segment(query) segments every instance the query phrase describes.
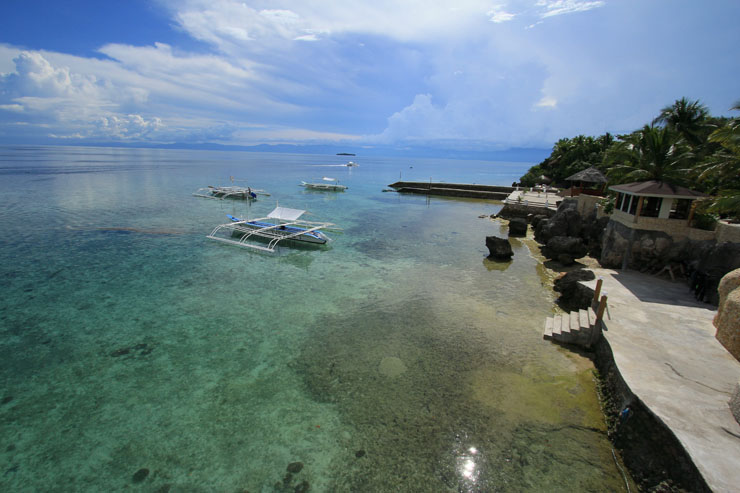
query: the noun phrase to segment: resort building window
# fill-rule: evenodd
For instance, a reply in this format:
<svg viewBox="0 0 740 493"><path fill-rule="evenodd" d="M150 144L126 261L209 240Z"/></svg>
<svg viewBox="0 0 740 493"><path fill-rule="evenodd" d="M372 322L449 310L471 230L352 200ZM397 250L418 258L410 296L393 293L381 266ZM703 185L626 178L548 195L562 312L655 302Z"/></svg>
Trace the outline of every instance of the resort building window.
<svg viewBox="0 0 740 493"><path fill-rule="evenodd" d="M617 195L615 207L617 210L621 210L625 195L621 193L617 193Z"/></svg>
<svg viewBox="0 0 740 493"><path fill-rule="evenodd" d="M637 206L639 202L639 198L636 196L632 196L629 210L629 214L631 215L635 215L637 210Z"/></svg>
<svg viewBox="0 0 740 493"><path fill-rule="evenodd" d="M662 198L658 197L645 197L643 200L643 204L642 209L640 215L646 217L658 217L662 203Z"/></svg>
<svg viewBox="0 0 740 493"><path fill-rule="evenodd" d="M674 199L672 206L670 211L669 218L674 219L687 219L692 201L689 199Z"/></svg>
<svg viewBox="0 0 740 493"><path fill-rule="evenodd" d="M634 196L629 195L625 195L623 203L621 209L624 212L628 212L629 210L630 203L633 197Z"/></svg>

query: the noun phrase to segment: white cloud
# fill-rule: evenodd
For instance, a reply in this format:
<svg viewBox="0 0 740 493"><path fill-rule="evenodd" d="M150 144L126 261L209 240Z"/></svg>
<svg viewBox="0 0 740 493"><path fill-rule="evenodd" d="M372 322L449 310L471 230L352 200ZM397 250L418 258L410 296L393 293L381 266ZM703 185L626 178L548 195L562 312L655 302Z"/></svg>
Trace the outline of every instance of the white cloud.
<svg viewBox="0 0 740 493"><path fill-rule="evenodd" d="M420 142L506 143L510 145L543 145L574 132L627 131L654 116L653 112L680 96L699 97L725 93L738 69L737 61L725 52L720 76L707 79L696 74L713 73L712 58L718 56L711 37L676 40L668 49L653 53L641 49L647 40L669 37L669 27L693 20L680 9L664 9L669 0L640 3L643 15L634 17L636 0L609 3L609 16L587 11L604 7L607 2L591 0L458 0L453 7L423 0L346 0L342 2L311 0L157 0L165 5L179 32L197 40L197 51L187 52L174 41L143 46L122 43L104 45L98 49L104 57L92 58L45 51L26 51L0 44L0 138L21 127L55 135L166 141L210 141L244 143L302 140L315 142L365 139L373 143ZM738 34L722 31L723 45L732 46ZM725 13L706 17L717 22L730 16ZM623 26L630 24L631 36L623 36ZM722 100L721 112L735 99ZM695 7L702 14L712 6ZM694 70L700 58L704 70Z"/></svg>
<svg viewBox="0 0 740 493"><path fill-rule="evenodd" d="M540 14L542 18L544 18L573 13L587 11L596 8L601 7L605 5L605 1L597 0L539 0L536 4L537 7L542 7L543 9Z"/></svg>
<svg viewBox="0 0 740 493"><path fill-rule="evenodd" d="M515 18L516 14L509 13L505 11L499 7L491 10L487 13L491 22L496 23L501 23L509 21Z"/></svg>
<svg viewBox="0 0 740 493"><path fill-rule="evenodd" d="M22 112L24 111L24 107L22 105L18 104L3 104L5 105L0 105L0 110L3 110L17 112Z"/></svg>
<svg viewBox="0 0 740 493"><path fill-rule="evenodd" d="M56 126L55 134L63 135L65 131L76 134L99 135L105 132L106 126L98 127L95 122L102 120L120 121L116 129L109 126L111 138L123 138L127 133L122 125L126 121L130 128L128 135L139 138L144 135L143 129L156 120L148 120L138 115L116 116L116 108L125 102L146 100L146 93L132 88L119 88L109 80L101 80L95 73L81 73L71 70L69 66L55 65L40 52L23 51L14 56L15 72L4 74L0 79L1 108L12 111L26 119L21 121L39 126L44 129ZM137 125L139 130L131 131Z"/></svg>
<svg viewBox="0 0 740 493"><path fill-rule="evenodd" d="M144 139L150 134L162 128L162 123L160 119L156 117L150 119L146 119L140 115L133 114L121 116L113 115L106 117L102 117L96 122L99 135L122 140Z"/></svg>
<svg viewBox="0 0 740 493"><path fill-rule="evenodd" d="M545 96L541 99L535 104L536 107L549 108L554 108L556 107L558 102L555 98Z"/></svg>

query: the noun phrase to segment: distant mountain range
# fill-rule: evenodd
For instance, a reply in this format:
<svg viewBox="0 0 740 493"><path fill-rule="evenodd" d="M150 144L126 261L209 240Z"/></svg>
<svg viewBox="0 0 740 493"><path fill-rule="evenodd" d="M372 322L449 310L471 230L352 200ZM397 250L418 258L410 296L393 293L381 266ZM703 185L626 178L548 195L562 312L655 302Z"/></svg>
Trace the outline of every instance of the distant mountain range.
<svg viewBox="0 0 740 493"><path fill-rule="evenodd" d="M393 157L440 158L472 160L526 162L539 163L551 154L551 149L527 148L515 148L500 150L475 150L441 149L426 147L411 147L395 148L390 146L378 147L364 147L350 148L346 146L320 145L264 144L250 146L227 145L212 143L190 144L186 143L164 144L105 142L90 143L78 141L74 142L66 141L65 145L75 146L176 149L222 151L265 152L284 153L356 156Z"/></svg>

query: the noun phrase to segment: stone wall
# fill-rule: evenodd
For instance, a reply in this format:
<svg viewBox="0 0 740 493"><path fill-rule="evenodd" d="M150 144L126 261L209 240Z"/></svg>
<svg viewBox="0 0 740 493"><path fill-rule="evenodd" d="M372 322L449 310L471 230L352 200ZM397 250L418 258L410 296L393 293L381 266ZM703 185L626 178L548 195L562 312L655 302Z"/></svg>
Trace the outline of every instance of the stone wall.
<svg viewBox="0 0 740 493"><path fill-rule="evenodd" d="M597 205L604 197L582 194L577 197L578 202L577 209L581 216L586 217L594 213L597 209Z"/></svg>
<svg viewBox="0 0 740 493"><path fill-rule="evenodd" d="M636 223L634 220L635 216L616 209L612 215L611 219L631 228L648 231L661 231L676 239L685 238L698 241L715 240L717 235L714 231L708 231L689 227L686 219L666 219L650 217L639 217Z"/></svg>
<svg viewBox="0 0 740 493"><path fill-rule="evenodd" d="M595 346L595 363L599 373L602 404L609 428L609 438L618 450L633 479L639 484L641 491L663 492L686 491L702 493L711 491L686 451L670 429L641 402L631 391L622 377L614 360L612 351L605 337L600 337ZM625 409L629 409L628 413L622 414Z"/></svg>
<svg viewBox="0 0 740 493"><path fill-rule="evenodd" d="M525 205L521 203L506 202L504 206L497 216L507 219L514 217L528 218L529 216L544 215L550 217L555 214L555 210L548 208L531 205Z"/></svg>
<svg viewBox="0 0 740 493"><path fill-rule="evenodd" d="M603 241L600 262L603 267L616 268L629 267L635 269L640 269L657 261L664 265L673 262L681 262L691 258L691 250L696 250L697 246L701 250L706 249L714 241L708 241L703 245L683 237L677 241L669 234L663 231L633 229L626 226L620 221L616 220L613 215L606 228ZM629 257L625 263L625 256Z"/></svg>
<svg viewBox="0 0 740 493"><path fill-rule="evenodd" d="M717 329L716 337L719 341L736 359L740 360L740 269L736 269L723 277L719 285L719 301L718 310L714 320L714 324Z"/></svg>
<svg viewBox="0 0 740 493"><path fill-rule="evenodd" d="M609 268L629 268L646 272L656 273L666 266L679 268L673 275L683 274L689 278L690 287L694 290L697 298L714 304L718 303L717 287L722 276L735 269L740 268L740 243L723 242L718 244L715 240L698 240L686 237L675 238L662 231L631 229L618 221L610 220L604 232L601 254L599 261L602 266Z"/></svg>
<svg viewBox="0 0 740 493"><path fill-rule="evenodd" d="M717 226L716 231L717 242L721 243L725 242L740 243L740 224L731 224L725 221L720 221Z"/></svg>

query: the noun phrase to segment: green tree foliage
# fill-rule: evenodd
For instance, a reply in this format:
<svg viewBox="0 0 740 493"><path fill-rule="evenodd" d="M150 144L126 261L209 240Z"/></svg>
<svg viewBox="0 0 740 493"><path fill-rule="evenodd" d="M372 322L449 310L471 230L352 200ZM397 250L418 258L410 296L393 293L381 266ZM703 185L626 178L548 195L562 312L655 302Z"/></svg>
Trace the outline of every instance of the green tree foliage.
<svg viewBox="0 0 740 493"><path fill-rule="evenodd" d="M694 168L694 172L700 183L708 184L716 195L710 206L709 211L740 217L740 119L734 117L723 126L715 130L710 134L708 139L710 143L717 143L720 147ZM740 100L731 109L740 112Z"/></svg>
<svg viewBox="0 0 740 493"><path fill-rule="evenodd" d="M559 186L566 186L565 178L593 165L607 174L610 184L656 179L684 185L715 196L708 211L740 218L740 118L712 117L705 106L698 101L682 98L663 108L651 123L627 135L615 137L608 133L599 137L579 136L561 139L554 145L550 156L527 172L521 179L522 185L529 186L542 182L543 175ZM731 109L740 112L740 100Z"/></svg>
<svg viewBox="0 0 740 493"><path fill-rule="evenodd" d="M679 135L686 140L686 143L693 147L699 146L706 142L707 137L711 129L708 125L709 112L707 108L698 101L691 101L684 97L674 102L673 105L664 107L653 121L653 125L662 124Z"/></svg>
<svg viewBox="0 0 740 493"><path fill-rule="evenodd" d="M525 186L531 186L542 181L541 177L544 176L556 183L561 183L569 176L592 166L601 166L604 153L614 141L614 137L608 133L599 137L595 137L580 135L570 139L566 138L561 139L554 145L551 155L538 165L529 169L527 174L521 177L520 182Z"/></svg>
<svg viewBox="0 0 740 493"><path fill-rule="evenodd" d="M605 162L608 168L607 175L612 184L651 180L668 181L674 183L684 183L686 176L686 168L693 155L677 136L670 128L645 125L642 129L621 138L619 142L612 145L606 153Z"/></svg>

